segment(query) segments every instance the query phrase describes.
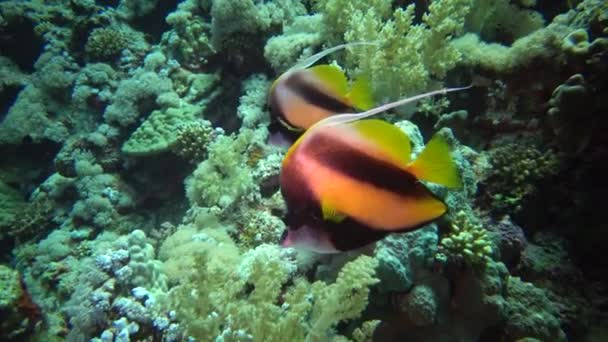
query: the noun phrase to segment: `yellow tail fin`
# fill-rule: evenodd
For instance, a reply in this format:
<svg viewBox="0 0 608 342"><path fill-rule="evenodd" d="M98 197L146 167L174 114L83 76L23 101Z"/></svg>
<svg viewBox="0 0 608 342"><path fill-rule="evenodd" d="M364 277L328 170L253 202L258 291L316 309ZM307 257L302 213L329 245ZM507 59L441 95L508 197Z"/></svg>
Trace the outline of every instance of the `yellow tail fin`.
<svg viewBox="0 0 608 342"><path fill-rule="evenodd" d="M439 135L435 135L428 143L417 159L408 166L407 170L419 179L442 185L451 188L457 188L462 186L461 180L456 166L450 154L450 148L445 138Z"/></svg>

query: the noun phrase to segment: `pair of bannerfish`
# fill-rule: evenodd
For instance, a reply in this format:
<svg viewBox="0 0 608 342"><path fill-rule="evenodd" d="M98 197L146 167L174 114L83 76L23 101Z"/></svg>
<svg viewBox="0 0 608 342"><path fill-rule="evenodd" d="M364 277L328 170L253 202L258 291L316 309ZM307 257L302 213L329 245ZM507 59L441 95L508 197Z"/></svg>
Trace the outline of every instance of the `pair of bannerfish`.
<svg viewBox="0 0 608 342"><path fill-rule="evenodd" d="M373 108L368 82L363 79L356 80L350 87L342 70L332 65L310 66L324 56L337 50L364 43L350 43L325 50L299 63L280 76L270 88L269 102L273 116L290 129L304 132L289 149L283 160L280 176L280 188L287 205L285 221L287 228L281 240L282 245L324 253L334 253L359 248L381 239L390 233L414 230L442 216L448 207L419 181L423 180L452 188L461 187L460 176L451 157L448 143L439 135L434 136L415 160L411 161L411 145L408 136L396 126L381 120L367 118L395 107L435 95L468 88L447 88L403 99Z"/></svg>

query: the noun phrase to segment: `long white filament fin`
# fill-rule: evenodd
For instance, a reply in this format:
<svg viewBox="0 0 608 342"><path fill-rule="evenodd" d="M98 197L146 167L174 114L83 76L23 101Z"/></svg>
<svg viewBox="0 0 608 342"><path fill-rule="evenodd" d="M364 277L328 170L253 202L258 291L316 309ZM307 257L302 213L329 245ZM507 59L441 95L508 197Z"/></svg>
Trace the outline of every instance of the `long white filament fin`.
<svg viewBox="0 0 608 342"><path fill-rule="evenodd" d="M353 42L351 43L347 43L338 45L324 50L300 61L293 66L284 73L285 74L296 71L304 69L310 66L315 63L320 59L336 51L354 46L361 45L378 45L374 42Z"/></svg>
<svg viewBox="0 0 608 342"><path fill-rule="evenodd" d="M324 125L337 125L367 118L399 106L405 105L421 99L437 95L444 95L450 92L464 90L473 87L473 84L465 87L448 88L432 91L396 101L382 105L360 113L346 113L333 115L325 118L317 122L312 128Z"/></svg>

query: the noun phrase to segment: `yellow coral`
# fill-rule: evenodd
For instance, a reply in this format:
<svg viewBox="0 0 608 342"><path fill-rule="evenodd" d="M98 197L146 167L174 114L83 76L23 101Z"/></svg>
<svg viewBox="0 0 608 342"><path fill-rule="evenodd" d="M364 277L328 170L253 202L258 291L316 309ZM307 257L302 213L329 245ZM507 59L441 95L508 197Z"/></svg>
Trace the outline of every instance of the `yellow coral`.
<svg viewBox="0 0 608 342"><path fill-rule="evenodd" d="M475 219L463 211L459 211L456 215L452 222L452 229L446 236L441 239L440 246L440 251L437 256L437 260L444 261L449 259L456 260L461 260L466 264L475 268L484 268L488 263L492 261L492 252L493 254L492 244L485 229L479 223L475 222Z"/></svg>

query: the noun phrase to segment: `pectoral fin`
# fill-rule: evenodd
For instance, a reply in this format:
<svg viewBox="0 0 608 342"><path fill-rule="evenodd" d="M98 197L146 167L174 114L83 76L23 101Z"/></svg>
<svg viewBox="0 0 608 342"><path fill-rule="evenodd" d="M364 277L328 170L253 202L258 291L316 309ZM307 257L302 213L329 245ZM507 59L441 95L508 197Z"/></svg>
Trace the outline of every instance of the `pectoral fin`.
<svg viewBox="0 0 608 342"><path fill-rule="evenodd" d="M321 202L321 206L323 218L323 220L328 221L335 223L339 223L343 221L346 217L346 215L340 213L326 200L322 200Z"/></svg>

